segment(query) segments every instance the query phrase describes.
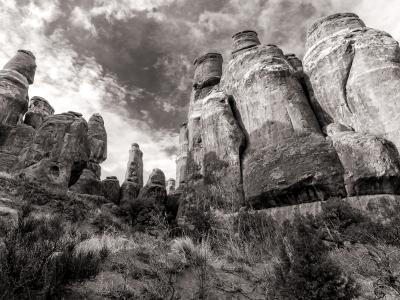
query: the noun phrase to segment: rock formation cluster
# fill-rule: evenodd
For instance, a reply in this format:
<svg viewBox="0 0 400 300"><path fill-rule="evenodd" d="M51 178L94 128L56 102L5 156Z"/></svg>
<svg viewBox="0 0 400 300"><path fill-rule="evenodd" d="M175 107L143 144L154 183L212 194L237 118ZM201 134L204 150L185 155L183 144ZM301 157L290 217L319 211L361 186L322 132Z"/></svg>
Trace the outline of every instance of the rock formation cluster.
<svg viewBox="0 0 400 300"><path fill-rule="evenodd" d="M71 111L59 114L54 114L54 109L46 99L36 96L29 100L28 91L29 84L33 84L36 68L35 56L28 50L18 50L17 54L8 62L0 72L0 172L8 173L18 178L38 183L44 187L63 193L70 192L103 197L116 205L120 204L126 209L133 209L136 202L145 203L148 211L150 207L164 211L167 199L167 193L165 177L161 170L155 168L147 183L143 188L143 154L136 143L132 144L129 154L129 159L125 180L121 186L116 176L110 176L101 181L101 163L107 159L107 134L102 116L96 113L91 116L87 123L80 113ZM168 192L172 194L175 190L175 180L168 180Z"/></svg>
<svg viewBox="0 0 400 300"><path fill-rule="evenodd" d="M178 153L176 159L176 179L166 179L162 170L154 169L145 185L143 181L143 153L136 142L131 145L125 178L122 185L114 175L101 180L101 163L107 159L107 135L103 118L98 114L93 114L87 122L80 113L70 111L58 115L46 99L36 96L29 100L28 88L34 81L36 66L35 56L28 50L20 50L0 71L0 171L26 180L38 182L44 186L64 193L69 192L99 196L132 213L137 223L152 224L159 213L166 213L168 219L183 215L194 200L196 190L208 191L210 205L226 212L234 212L244 207L259 209L365 195L386 194L400 194L400 121L400 46L388 33L366 27L357 15L349 13L338 13L318 20L309 28L303 62L293 54L285 54L277 45L261 44L256 31L246 30L233 35L231 57L223 68L223 55L213 52L207 53L194 60L195 70L187 120L180 128Z"/></svg>
<svg viewBox="0 0 400 300"><path fill-rule="evenodd" d="M293 54L285 54L278 46L261 44L256 32L248 30L234 34L230 61L222 68L222 56L217 53L208 53L195 60L194 84L190 100L187 125L181 128L179 151L177 158L177 177L179 186L183 181L188 188L206 188L216 198L214 205L226 211L236 211L243 206L258 209L360 195L385 194L399 194L400 174L399 148L400 144L400 100L400 49L398 43L387 33L367 28L357 15L347 13L333 15L317 20L308 31L305 56L303 62ZM187 194L180 199L181 205L190 204L191 196Z"/></svg>

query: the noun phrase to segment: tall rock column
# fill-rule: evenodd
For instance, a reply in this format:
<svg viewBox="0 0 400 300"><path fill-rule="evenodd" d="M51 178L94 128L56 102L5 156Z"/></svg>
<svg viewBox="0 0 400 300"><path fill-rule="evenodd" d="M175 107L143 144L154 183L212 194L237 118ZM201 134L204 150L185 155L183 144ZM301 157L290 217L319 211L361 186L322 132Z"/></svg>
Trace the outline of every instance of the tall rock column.
<svg viewBox="0 0 400 300"><path fill-rule="evenodd" d="M255 33L251 33L254 44L249 48L234 35L232 58L225 69L220 85L226 93L232 95L232 104L236 117L241 123L245 131L247 139L246 149L243 154L242 165L244 191L248 205L257 208L263 208L301 203L327 199L331 197L341 197L346 195L343 180L343 169L331 142L327 141L321 131L317 120L310 106L299 81L295 75L296 71L280 49L273 45L258 45Z"/></svg>
<svg viewBox="0 0 400 300"><path fill-rule="evenodd" d="M18 50L17 54L6 64L0 72L0 124L15 125L22 120L22 118L28 108L28 103L29 99L28 94L28 85L33 83L36 69L36 64L35 57L30 51L24 50Z"/></svg>
<svg viewBox="0 0 400 300"><path fill-rule="evenodd" d="M107 157L107 135L104 124L104 121L100 114L96 113L90 117L88 124L88 130L87 132L90 152L89 159L84 170L83 170L75 184L68 189L77 193L102 196L106 196L108 195L107 191L104 191L104 184L100 181L101 171L100 163L104 162ZM112 201L114 199L108 199Z"/></svg>
<svg viewBox="0 0 400 300"><path fill-rule="evenodd" d="M140 190L143 186L143 153L140 149L138 143L133 143L129 152L129 158L126 171L125 180L121 186L120 203L122 205L126 205L136 199L138 195Z"/></svg>
<svg viewBox="0 0 400 300"><path fill-rule="evenodd" d="M181 187L182 189L183 187L187 181L187 172L186 168L187 168L188 146L188 133L187 124L186 122L182 124L181 124L180 128L179 141L179 146L176 161L176 176L177 188Z"/></svg>
<svg viewBox="0 0 400 300"><path fill-rule="evenodd" d="M217 88L222 74L222 55L215 53L208 53L195 60L194 88L189 109L188 124L189 154L187 171L188 175L188 183L189 187L202 186L210 191L215 199L213 206L229 211L237 210L243 203L242 178L241 174L240 153L244 145L244 135L238 122L235 118L229 104L229 96Z"/></svg>
<svg viewBox="0 0 400 300"><path fill-rule="evenodd" d="M352 128L357 132L372 134L387 139L395 144L399 150L400 144L400 124L398 120L400 116L400 102L398 97L400 89L400 49L398 43L387 33L366 27L357 15L349 13L339 13L319 19L309 28L306 47L307 51L304 58L304 68L309 80L312 104L322 125L326 126L333 122L342 124Z"/></svg>
<svg viewBox="0 0 400 300"><path fill-rule="evenodd" d="M54 110L53 108L46 99L45 99L41 97L36 96L32 97L29 103L28 111L25 115L24 119L24 123L31 126L36 129L41 125L45 117L49 116L54 114Z"/></svg>

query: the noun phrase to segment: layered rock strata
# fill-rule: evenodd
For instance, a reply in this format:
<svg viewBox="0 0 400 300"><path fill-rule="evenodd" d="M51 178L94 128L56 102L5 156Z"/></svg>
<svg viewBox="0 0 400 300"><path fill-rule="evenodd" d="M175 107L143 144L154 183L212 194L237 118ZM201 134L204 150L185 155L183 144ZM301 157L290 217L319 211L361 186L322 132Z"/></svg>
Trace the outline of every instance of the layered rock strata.
<svg viewBox="0 0 400 300"><path fill-rule="evenodd" d="M36 129L42 124L44 119L49 116L54 114L54 110L47 100L41 97L35 96L36 97L32 97L29 103L28 111L25 115L24 119L24 123L31 126Z"/></svg>
<svg viewBox="0 0 400 300"><path fill-rule="evenodd" d="M333 197L345 197L345 192L343 180L343 169L331 142L326 141L301 85L295 75L297 71L287 59L279 48L273 45L257 45L236 53L229 62L225 70L220 84L226 93L232 95L232 101L236 110L236 119L240 121L247 137L247 143L242 159L243 188L248 205L257 208L286 205L327 199Z"/></svg>
<svg viewBox="0 0 400 300"><path fill-rule="evenodd" d="M322 126L335 122L353 128L356 132L372 134L387 139L395 144L399 150L400 144L400 125L398 121L400 114L400 103L398 99L400 88L400 49L398 43L387 33L366 27L364 23L357 15L350 13L339 13L318 20L309 29L307 39L307 51L304 58L304 70L308 77L312 96L311 99L313 107Z"/></svg>
<svg viewBox="0 0 400 300"><path fill-rule="evenodd" d="M28 85L33 83L35 74L36 66L35 57L30 51L24 50L18 50L17 54L6 64L0 72L0 124L15 125L21 122L23 116L28 108L28 103L29 99L28 94Z"/></svg>

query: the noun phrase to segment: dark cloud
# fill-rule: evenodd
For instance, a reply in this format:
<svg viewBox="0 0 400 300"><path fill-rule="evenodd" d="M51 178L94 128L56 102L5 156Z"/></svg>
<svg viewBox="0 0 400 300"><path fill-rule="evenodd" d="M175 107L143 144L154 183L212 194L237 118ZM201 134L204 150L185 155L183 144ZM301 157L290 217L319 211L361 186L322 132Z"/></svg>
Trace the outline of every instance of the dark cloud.
<svg viewBox="0 0 400 300"><path fill-rule="evenodd" d="M208 0L196 1L182 0L170 1L152 8L131 10L129 15L118 17L110 13L93 13L92 8L99 4L93 0L85 1L60 1L60 8L62 12L59 17L46 26L46 34L50 36L55 33L62 34L80 55L92 57L102 66L105 74L114 74L120 85L126 87L128 92L123 100L126 108L132 118L146 121L156 130L164 129L177 131L179 124L185 119L190 92L193 69L192 62L195 57L209 50L221 51L228 58L232 34L243 29L250 28L257 30L263 42L278 44L285 50L302 55L306 29L310 21L330 11L331 5L311 0L288 0L250 1L228 0ZM77 7L86 16L91 28L74 24L73 20Z"/></svg>

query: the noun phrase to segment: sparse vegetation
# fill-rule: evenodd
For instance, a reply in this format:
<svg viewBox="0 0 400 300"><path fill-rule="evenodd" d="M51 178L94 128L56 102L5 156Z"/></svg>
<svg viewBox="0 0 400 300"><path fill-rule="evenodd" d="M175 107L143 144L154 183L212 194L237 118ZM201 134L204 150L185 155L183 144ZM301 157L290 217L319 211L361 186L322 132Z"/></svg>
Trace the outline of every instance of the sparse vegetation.
<svg viewBox="0 0 400 300"><path fill-rule="evenodd" d="M76 251L76 246L83 240L79 232L71 228L58 216L39 218L31 215L31 206L24 206L21 210L17 226L7 229L0 251L0 299L16 299L47 298L56 296L69 283L94 277L99 272L101 262L107 255L107 249L102 249L100 253Z"/></svg>

